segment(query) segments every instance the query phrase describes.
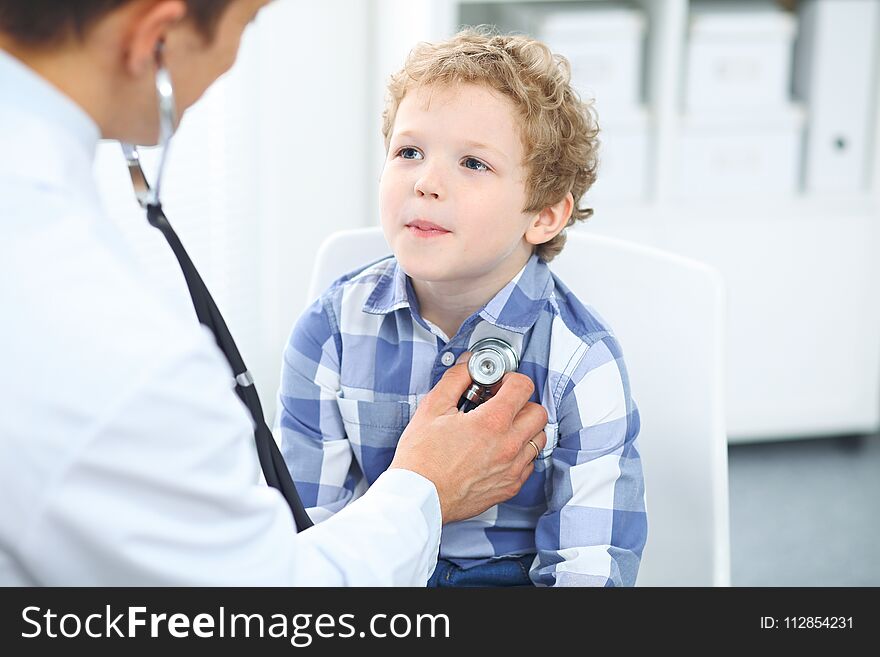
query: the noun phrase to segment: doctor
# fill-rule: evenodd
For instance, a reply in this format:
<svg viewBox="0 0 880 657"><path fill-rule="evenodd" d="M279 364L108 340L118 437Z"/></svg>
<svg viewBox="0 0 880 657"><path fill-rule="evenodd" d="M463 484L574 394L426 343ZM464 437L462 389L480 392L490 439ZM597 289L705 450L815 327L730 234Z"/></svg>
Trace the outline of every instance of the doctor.
<svg viewBox="0 0 880 657"><path fill-rule="evenodd" d="M232 390L232 374L210 335L188 314L183 316L155 290L100 207L91 171L96 144L101 137L137 143L155 143L158 133L155 54L159 43L175 86L179 111L188 107L234 62L241 34L267 0L0 0L0 343L4 360L0 379L0 585L424 585L435 564L441 523L473 516L516 493L531 471L536 447L544 448L546 415L539 405L527 403L533 384L520 374L509 375L497 396L473 413L459 414L455 405L470 381L463 365L452 368L422 403L399 444L392 466L360 499L329 520L297 535L288 507L275 490L259 484L251 418Z"/></svg>

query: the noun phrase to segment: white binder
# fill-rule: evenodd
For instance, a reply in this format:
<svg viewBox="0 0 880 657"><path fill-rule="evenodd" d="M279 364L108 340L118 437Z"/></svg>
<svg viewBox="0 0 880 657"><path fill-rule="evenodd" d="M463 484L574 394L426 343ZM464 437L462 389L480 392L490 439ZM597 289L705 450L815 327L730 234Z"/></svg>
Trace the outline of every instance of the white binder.
<svg viewBox="0 0 880 657"><path fill-rule="evenodd" d="M803 0L799 5L801 25L796 51L795 92L809 107L804 166L804 185L806 193L859 193L866 190L869 164L871 125L875 91L873 82L877 57L877 36L880 31L880 3L876 0Z"/></svg>

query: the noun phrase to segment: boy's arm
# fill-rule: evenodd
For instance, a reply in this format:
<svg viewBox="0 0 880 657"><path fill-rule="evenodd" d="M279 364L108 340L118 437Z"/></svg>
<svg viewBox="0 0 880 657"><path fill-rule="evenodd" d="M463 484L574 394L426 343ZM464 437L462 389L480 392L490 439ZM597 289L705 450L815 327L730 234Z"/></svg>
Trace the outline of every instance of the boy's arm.
<svg viewBox="0 0 880 657"><path fill-rule="evenodd" d="M530 573L538 585L561 586L632 586L635 582L647 533L643 475L636 440L639 430L639 415L630 394L629 384L619 345L613 337L607 335L588 349L575 371L558 407L559 443L552 453L551 488L548 509L539 520L536 529L537 560Z"/></svg>
<svg viewBox="0 0 880 657"><path fill-rule="evenodd" d="M321 298L310 306L295 325L284 352L277 418L275 428L285 461L308 513L315 522L320 522L343 508L364 490L360 485L363 477L355 462L338 407L337 397L340 387L340 349L339 336L329 310L325 308Z"/></svg>

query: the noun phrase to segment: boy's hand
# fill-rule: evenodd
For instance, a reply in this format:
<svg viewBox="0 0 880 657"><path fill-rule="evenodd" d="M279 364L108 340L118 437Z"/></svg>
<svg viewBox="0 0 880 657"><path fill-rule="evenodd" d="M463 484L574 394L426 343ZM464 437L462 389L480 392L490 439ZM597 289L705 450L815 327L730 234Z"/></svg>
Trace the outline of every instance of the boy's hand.
<svg viewBox="0 0 880 657"><path fill-rule="evenodd" d="M543 449L547 441L543 431L548 416L542 406L528 401L535 386L528 377L514 372L504 376L501 387L493 397L468 413L462 413L457 410L458 401L471 382L465 361L450 368L436 386L420 403L417 411L399 441L391 467L411 470L431 480L437 489L444 523L472 517L515 495L532 472L536 452L529 440L534 442L538 450Z"/></svg>

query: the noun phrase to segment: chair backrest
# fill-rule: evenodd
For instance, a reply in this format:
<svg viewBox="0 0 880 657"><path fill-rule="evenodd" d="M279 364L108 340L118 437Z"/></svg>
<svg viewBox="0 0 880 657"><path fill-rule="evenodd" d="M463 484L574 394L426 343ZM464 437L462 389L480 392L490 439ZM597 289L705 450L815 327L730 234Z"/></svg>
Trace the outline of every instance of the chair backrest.
<svg viewBox="0 0 880 657"><path fill-rule="evenodd" d="M308 303L312 302L339 276L392 253L379 227L371 227L338 231L328 236L318 249L308 292Z"/></svg>
<svg viewBox="0 0 880 657"><path fill-rule="evenodd" d="M611 238L572 232L564 249L550 266L582 302L596 309L620 341L642 423L638 442L645 474L648 517L648 539L638 577L639 586L730 586L727 446L724 403L724 346L725 298L721 274L706 265L659 250Z"/></svg>
<svg viewBox="0 0 880 657"><path fill-rule="evenodd" d="M592 307L610 326L623 347L633 393L641 415L640 451L645 472L649 533L638 579L638 586L730 586L730 568L727 454L723 394L724 364L724 287L719 273L704 264L651 248L611 238L571 232L565 249L550 266L583 303ZM308 297L313 300L338 276L390 252L378 227L339 232L329 237L319 249Z"/></svg>

